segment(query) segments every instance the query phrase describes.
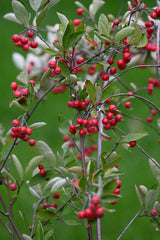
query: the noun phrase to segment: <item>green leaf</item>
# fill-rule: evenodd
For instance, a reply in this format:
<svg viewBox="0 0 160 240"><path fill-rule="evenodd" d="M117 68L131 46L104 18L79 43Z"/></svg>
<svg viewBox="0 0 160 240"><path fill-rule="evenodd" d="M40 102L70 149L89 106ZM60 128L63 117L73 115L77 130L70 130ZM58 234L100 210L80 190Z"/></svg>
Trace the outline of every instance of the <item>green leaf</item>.
<svg viewBox="0 0 160 240"><path fill-rule="evenodd" d="M39 183L44 181L44 179L48 179L53 177L55 174L56 173L52 170L46 170L46 174L43 176L39 173L38 173L32 177L30 181L29 180L29 185L32 186L37 185Z"/></svg>
<svg viewBox="0 0 160 240"><path fill-rule="evenodd" d="M44 234L43 227L40 221L38 221L36 225L35 232L35 240L44 240Z"/></svg>
<svg viewBox="0 0 160 240"><path fill-rule="evenodd" d="M24 67L22 71L23 72L19 72L21 73L17 76L17 80L28 86L28 82L29 78L27 68L28 67Z"/></svg>
<svg viewBox="0 0 160 240"><path fill-rule="evenodd" d="M76 173L74 174L82 175L83 174L82 171L82 167L78 166L73 166L70 168L68 168L69 172Z"/></svg>
<svg viewBox="0 0 160 240"><path fill-rule="evenodd" d="M31 240L33 239L29 236L25 234L22 234L23 239L26 240Z"/></svg>
<svg viewBox="0 0 160 240"><path fill-rule="evenodd" d="M123 157L119 156L115 151L106 159L106 158L109 153L107 152L103 152L100 157L101 157L101 159L103 163L103 168L106 170L110 168L114 167L114 165L118 163L122 158Z"/></svg>
<svg viewBox="0 0 160 240"><path fill-rule="evenodd" d="M103 14L101 14L99 18L98 24L98 28L99 32L108 38L110 38L109 26L107 17Z"/></svg>
<svg viewBox="0 0 160 240"><path fill-rule="evenodd" d="M41 23L46 16L50 8L49 5L49 3L46 3L48 4L44 6L46 7L42 8L42 9L39 13L37 17L36 18L36 22L37 26L40 26Z"/></svg>
<svg viewBox="0 0 160 240"><path fill-rule="evenodd" d="M102 92L102 96L101 101L103 101L110 97L110 96L115 94L116 88L114 85L110 85L106 87Z"/></svg>
<svg viewBox="0 0 160 240"><path fill-rule="evenodd" d="M29 0L30 5L33 10L36 11L38 10L41 5L41 0Z"/></svg>
<svg viewBox="0 0 160 240"><path fill-rule="evenodd" d="M25 107L18 102L18 100L21 98L14 100L13 100L10 102L9 107L12 108L10 107L15 106L22 110L26 112L28 111Z"/></svg>
<svg viewBox="0 0 160 240"><path fill-rule="evenodd" d="M8 13L4 15L3 18L16 23L21 24L22 24L16 17L14 13Z"/></svg>
<svg viewBox="0 0 160 240"><path fill-rule="evenodd" d="M86 88L90 97L91 102L94 104L96 99L96 92L95 87L92 83L92 82L88 80L87 79L85 83L86 87Z"/></svg>
<svg viewBox="0 0 160 240"><path fill-rule="evenodd" d="M55 183L63 179L64 178L59 177L55 177L53 178L47 182L47 183L44 188L43 192L50 189Z"/></svg>
<svg viewBox="0 0 160 240"><path fill-rule="evenodd" d="M68 48L68 44L70 37L72 34L73 32L74 34L74 25L72 21L70 20L68 23L64 33L62 41L63 42L63 46L66 50Z"/></svg>
<svg viewBox="0 0 160 240"><path fill-rule="evenodd" d="M43 141L37 141L36 144L36 146L39 152L43 155L46 160L50 165L50 166L55 167L56 163L56 160L55 155L51 149L48 145L48 144Z"/></svg>
<svg viewBox="0 0 160 240"><path fill-rule="evenodd" d="M129 36L132 35L135 30L135 28L133 27L126 27L120 30L120 31L116 33L115 38L115 42L117 42L124 39Z"/></svg>
<svg viewBox="0 0 160 240"><path fill-rule="evenodd" d="M115 189L117 188L117 184L116 180L112 180L110 181L103 186L103 197L107 195L112 194Z"/></svg>
<svg viewBox="0 0 160 240"><path fill-rule="evenodd" d="M67 179L61 179L59 180L55 183L53 185L50 191L53 192L57 191L58 189L65 185L67 181L65 180Z"/></svg>
<svg viewBox="0 0 160 240"><path fill-rule="evenodd" d="M40 199L41 197L39 193L32 187L29 187L29 190L33 197Z"/></svg>
<svg viewBox="0 0 160 240"><path fill-rule="evenodd" d="M23 176L24 174L22 166L19 160L16 156L17 155L12 154L13 161L17 171L20 177L21 182L23 180Z"/></svg>
<svg viewBox="0 0 160 240"><path fill-rule="evenodd" d="M50 48L46 48L45 50L44 48L44 51L54 56L58 55L59 53L59 52L55 50Z"/></svg>
<svg viewBox="0 0 160 240"><path fill-rule="evenodd" d="M127 143L131 141L135 141L140 139L146 136L148 136L148 133L146 132L136 132L134 133L129 133L123 138L121 142L127 142Z"/></svg>
<svg viewBox="0 0 160 240"><path fill-rule="evenodd" d="M3 147L1 152L0 155L0 161L3 161L8 153L10 149L11 148L13 143L15 139L12 139L12 138L8 140Z"/></svg>
<svg viewBox="0 0 160 240"><path fill-rule="evenodd" d="M40 80L40 81L41 86L49 75L50 71L51 71L49 67L43 74ZM34 89L32 83L31 85L30 83L29 87L32 86L33 91Z"/></svg>
<svg viewBox="0 0 160 240"><path fill-rule="evenodd" d="M135 28L135 29L131 36L128 37L128 44L135 44L139 42L142 36L142 31L140 29L138 24L136 23L132 23L132 25L131 26Z"/></svg>
<svg viewBox="0 0 160 240"><path fill-rule="evenodd" d="M84 191L85 191L85 187L89 185L88 184L87 180L85 176L82 176L79 182L79 187Z"/></svg>
<svg viewBox="0 0 160 240"><path fill-rule="evenodd" d="M154 176L157 180L157 181L160 186L160 168L158 168L159 164L156 160L152 158L153 159L149 159L149 164L152 172Z"/></svg>
<svg viewBox="0 0 160 240"><path fill-rule="evenodd" d="M75 1L75 3L78 7L83 9L85 13L86 12L88 15L89 13L89 12L85 6L81 3L79 1Z"/></svg>
<svg viewBox="0 0 160 240"><path fill-rule="evenodd" d="M59 130L62 134L67 135L69 134L69 128L70 124L68 120L68 119L61 115L58 115L58 124Z"/></svg>
<svg viewBox="0 0 160 240"><path fill-rule="evenodd" d="M154 190L149 190L146 195L145 198L145 205L146 209L147 209L153 205L156 200L157 196L157 192Z"/></svg>
<svg viewBox="0 0 160 240"><path fill-rule="evenodd" d="M45 156L38 155L40 156L37 156L31 159L28 164L25 170L25 176L26 176L32 173L34 169L38 167L38 166L42 161L44 157Z"/></svg>
<svg viewBox="0 0 160 240"><path fill-rule="evenodd" d="M101 200L104 205L107 204L111 203L116 200L118 200L122 197L119 195L112 194L108 195L102 196L102 199Z"/></svg>
<svg viewBox="0 0 160 240"><path fill-rule="evenodd" d="M54 234L53 236L54 233L54 230L52 229L48 229L50 230L45 231L44 240L53 240L54 238L53 239Z"/></svg>
<svg viewBox="0 0 160 240"><path fill-rule="evenodd" d="M57 217L53 212L47 211L45 209L41 209L36 212L36 217L40 219L46 220L50 219L48 220L53 219L57 218Z"/></svg>
<svg viewBox="0 0 160 240"><path fill-rule="evenodd" d="M69 21L66 16L58 12L57 13L58 17L64 28L65 31L67 27L67 26L69 22Z"/></svg>
<svg viewBox="0 0 160 240"><path fill-rule="evenodd" d="M79 32L75 31L76 32L72 33L68 39L68 44L67 42L66 48L69 48L75 45L76 43L77 45L77 43L83 35L85 32L86 31L77 31Z"/></svg>
<svg viewBox="0 0 160 240"><path fill-rule="evenodd" d="M13 0L12 3L12 7L16 17L20 22L27 25L29 22L29 14L27 10L24 5L20 2L15 0Z"/></svg>
<svg viewBox="0 0 160 240"><path fill-rule="evenodd" d="M34 130L35 129L37 129L46 125L48 124L44 122L37 122L32 124L28 127Z"/></svg>
<svg viewBox="0 0 160 240"><path fill-rule="evenodd" d="M95 86L96 96L96 101L97 103L101 101L102 95L102 91L100 86Z"/></svg>
<svg viewBox="0 0 160 240"><path fill-rule="evenodd" d="M135 185L136 192L140 202L141 206L144 207L144 203L146 194L147 194L148 190L144 185Z"/></svg>
<svg viewBox="0 0 160 240"><path fill-rule="evenodd" d="M61 70L61 75L65 77L68 77L69 79L70 75L70 71L68 67L67 67L65 63L61 62L59 62L58 65L59 68L60 66Z"/></svg>
<svg viewBox="0 0 160 240"><path fill-rule="evenodd" d="M91 6L90 4L89 11L90 15L94 17L99 9L103 6L105 2L101 0L93 0Z"/></svg>
<svg viewBox="0 0 160 240"><path fill-rule="evenodd" d="M147 45L148 43L148 39L145 33L142 33L141 39L139 41L137 47L141 48Z"/></svg>

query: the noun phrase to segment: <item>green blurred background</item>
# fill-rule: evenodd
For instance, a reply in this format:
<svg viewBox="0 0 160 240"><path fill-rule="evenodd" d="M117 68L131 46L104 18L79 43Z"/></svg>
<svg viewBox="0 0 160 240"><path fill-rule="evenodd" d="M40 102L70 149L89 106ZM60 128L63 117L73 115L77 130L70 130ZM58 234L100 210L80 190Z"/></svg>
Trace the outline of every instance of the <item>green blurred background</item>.
<svg viewBox="0 0 160 240"><path fill-rule="evenodd" d="M136 147L132 152L128 152L122 149L118 149L118 153L124 156L122 160L119 164L119 170L125 173L121 178L122 182L121 193L123 197L115 206L116 213L105 213L105 217L102 221L102 240L116 240L118 236L140 208L140 205L135 190L135 184L143 184L149 187L155 183L155 179L152 175L148 164L148 160ZM13 45L11 39L12 35L21 31L22 27L3 19L3 15L12 11L10 0L1 0L0 5L0 27L1 31L0 44L1 61L0 62L0 80L1 84L0 93L0 121L7 130L11 127L12 120L22 113L15 108L9 108L9 102L12 95L12 91L10 87L11 82L15 81L16 77L19 72L12 62L12 53L21 51ZM54 152L60 149L62 142L62 137L57 129L57 117L60 112L69 119L73 111L67 108L68 92L57 95L49 94L46 102L40 105L32 117L30 123L41 121L47 122L47 126L33 132L33 138L46 141L52 148ZM138 218L127 231L122 239L137 240L158 240L160 237L160 233L155 231L148 218ZM15 204L15 221L21 232L23 233L27 231L18 213L18 209L23 209L30 225L32 223L31 219L33 211L32 204L33 198L25 187L24 187L17 202ZM60 222L53 222L53 226L55 230L55 239L64 239L62 240L73 239L81 240L87 239L87 232L82 227L72 226L68 226ZM58 20L56 11L64 14L70 19L78 18L76 14L76 7L73 0L61 0L56 6L51 9L43 24L47 24L54 25ZM147 150L150 155L159 161L159 151L158 138L152 130L146 127L145 130L152 134L150 136L139 141L142 147ZM123 77L123 81L128 84L130 82L135 82L139 88L143 84L147 85L147 78L153 76L145 68L128 73ZM23 162L23 166L26 166L29 159L37 154L36 150L30 148L24 141L16 148L14 152L19 158ZM107 0L102 10L104 14L112 13L116 16L121 4L122 0ZM139 101L134 100L134 109L132 115L139 113L145 119L149 112ZM0 239L5 240L10 239L8 234L0 222ZM159 90L156 89L153 97L149 98L155 101L160 108L159 99ZM137 128L137 123L130 121L128 128ZM89 5L91 1L81 0L82 3ZM0 191L5 194L3 186L0 186ZM93 228L94 238L96 238L95 225ZM144 2L149 5L151 1L148 0ZM152 1L153 6L156 1ZM139 128L144 128L140 124ZM156 126L156 118L154 123ZM25 51L23 54L26 55Z"/></svg>

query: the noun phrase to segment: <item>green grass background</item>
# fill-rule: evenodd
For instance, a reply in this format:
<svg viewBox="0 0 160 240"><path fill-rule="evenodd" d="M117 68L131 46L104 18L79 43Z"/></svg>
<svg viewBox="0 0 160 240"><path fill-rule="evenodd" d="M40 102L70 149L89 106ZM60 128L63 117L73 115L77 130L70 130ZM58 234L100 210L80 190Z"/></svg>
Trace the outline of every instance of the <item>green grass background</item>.
<svg viewBox="0 0 160 240"><path fill-rule="evenodd" d="M115 206L116 213L106 213L102 221L102 240L115 240L128 223L140 208L140 205L135 190L135 184L143 184L149 187L155 183L155 179L152 175L149 167L147 158L136 148L129 152L119 148L117 152L124 157L119 164L119 169L125 173L121 178L122 182L121 193L123 197ZM14 66L11 58L14 51L20 51L12 43L11 39L12 35L21 31L22 27L3 19L3 15L12 11L11 6L11 0L0 0L0 28L1 32L0 43L0 115L0 122L4 125L7 131L11 126L11 121L18 116L21 112L14 108L9 109L9 101L12 96L12 91L10 87L10 83L15 80L19 71ZM31 118L30 123L41 121L47 122L47 126L33 132L33 138L46 141L52 148L55 152L60 149L62 142L62 137L57 129L57 117L60 112L69 118L73 112L67 108L68 92L64 94L55 95L49 94L47 97L47 101L41 104L37 109ZM127 231L122 239L127 240L158 240L160 237L160 233L155 231L148 218L138 218ZM15 221L17 225L22 233L26 232L26 228L18 213L18 209L23 209L30 225L32 222L32 215L33 211L32 204L34 200L28 191L26 187L23 188L18 200L15 204ZM64 223L60 222L53 222L53 227L55 231L55 239L62 240L74 239L81 240L87 239L87 233L82 227L72 226L66 226ZM47 24L54 25L58 20L56 11L64 14L71 19L77 18L76 11L76 7L73 0L61 0L56 6L51 9L43 25ZM158 137L149 128L145 127L145 130L149 131L151 135L145 139L138 141L145 150L159 162L159 152ZM147 82L147 78L152 75L144 68L139 70L134 70L123 77L124 83L135 82L140 87ZM14 152L19 158L25 167L31 157L35 156L37 153L34 148L31 149L24 141L16 148ZM118 0L108 0L102 9L104 14L112 13L116 15L120 7L122 1ZM145 118L149 113L139 101L134 100L134 111L130 114L138 113ZM0 222L0 239L5 240L11 239L1 223ZM159 90L156 90L154 96L149 98L156 102L160 108L159 99ZM0 184L0 191L5 196L5 188ZM137 123L130 121L131 128L137 127ZM96 239L96 230L93 226L94 239ZM90 1L83 0L82 3L89 5ZM148 0L144 2L149 5L152 2ZM105 145L106 149L109 146ZM154 124L156 125L156 119ZM1 203L0 208L2 208Z"/></svg>

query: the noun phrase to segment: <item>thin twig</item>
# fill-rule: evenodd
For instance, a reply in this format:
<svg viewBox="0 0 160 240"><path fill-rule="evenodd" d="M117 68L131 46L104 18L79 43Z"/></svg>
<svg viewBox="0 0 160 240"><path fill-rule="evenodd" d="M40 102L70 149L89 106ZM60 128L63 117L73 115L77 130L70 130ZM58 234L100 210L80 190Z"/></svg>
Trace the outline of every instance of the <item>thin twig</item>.
<svg viewBox="0 0 160 240"><path fill-rule="evenodd" d="M122 239L121 238L130 226L133 222L139 215L142 210L141 208L137 213L131 220L129 223L121 233L117 239L118 240Z"/></svg>
<svg viewBox="0 0 160 240"><path fill-rule="evenodd" d="M160 33L160 22L158 19L157 23L158 21L157 28L157 34L156 47L157 47L156 50L157 64L158 65L159 65L159 47ZM160 83L160 69L158 66L157 68L157 69L159 81Z"/></svg>

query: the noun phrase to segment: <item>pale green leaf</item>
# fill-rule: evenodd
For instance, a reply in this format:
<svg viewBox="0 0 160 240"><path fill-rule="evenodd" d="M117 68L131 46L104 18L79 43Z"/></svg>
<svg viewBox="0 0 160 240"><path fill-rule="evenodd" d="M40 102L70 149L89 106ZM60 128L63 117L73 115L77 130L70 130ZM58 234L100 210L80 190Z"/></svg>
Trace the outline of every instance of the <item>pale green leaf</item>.
<svg viewBox="0 0 160 240"><path fill-rule="evenodd" d="M56 163L56 160L55 155L52 150L48 145L48 144L43 141L37 141L36 144L36 146L39 152L43 155L46 160L50 165L50 166L55 167Z"/></svg>
<svg viewBox="0 0 160 240"><path fill-rule="evenodd" d="M14 13L8 13L4 15L3 18L16 23L21 24L22 24L16 17Z"/></svg>
<svg viewBox="0 0 160 240"><path fill-rule="evenodd" d="M126 27L120 30L120 31L116 33L115 38L115 42L117 42L124 39L132 34L134 34L132 33L136 30L135 29L134 27Z"/></svg>
<svg viewBox="0 0 160 240"><path fill-rule="evenodd" d="M131 141L135 141L140 139L146 136L148 136L148 133L146 132L135 132L133 133L128 133L122 140L122 142L127 142L127 143Z"/></svg>
<svg viewBox="0 0 160 240"><path fill-rule="evenodd" d="M54 184L53 185L51 189L51 192L57 191L57 190L66 184L66 179L62 179L58 181Z"/></svg>
<svg viewBox="0 0 160 240"><path fill-rule="evenodd" d="M64 28L65 31L67 27L67 26L69 22L69 21L66 16L58 12L57 13L58 17Z"/></svg>
<svg viewBox="0 0 160 240"><path fill-rule="evenodd" d="M41 5L41 0L29 0L30 5L34 11L37 11Z"/></svg>
<svg viewBox="0 0 160 240"><path fill-rule="evenodd" d="M43 227L40 221L38 221L36 225L35 232L35 240L44 240L44 232Z"/></svg>
<svg viewBox="0 0 160 240"><path fill-rule="evenodd" d="M32 124L28 127L32 129L37 129L46 125L48 123L42 122L37 122Z"/></svg>
<svg viewBox="0 0 160 240"><path fill-rule="evenodd" d="M25 176L26 176L31 173L34 171L32 170L36 170L34 169L38 167L38 166L42 161L44 157L45 156L38 155L40 156L37 156L31 159L28 164L25 170Z"/></svg>
<svg viewBox="0 0 160 240"><path fill-rule="evenodd" d="M146 195L145 198L145 205L146 209L147 209L153 205L156 200L157 196L157 192L154 190L149 190Z"/></svg>
<svg viewBox="0 0 160 240"><path fill-rule="evenodd" d="M12 7L16 17L20 22L24 24L28 24L29 22L29 14L27 10L24 5L20 2L15 0L13 0L12 3Z"/></svg>
<svg viewBox="0 0 160 240"><path fill-rule="evenodd" d="M12 158L17 171L20 177L21 182L23 180L23 176L24 174L22 166L19 160L14 153L13 155L12 153Z"/></svg>
<svg viewBox="0 0 160 240"><path fill-rule="evenodd" d="M87 80L86 79L85 86L86 84L86 88L88 92L88 93L93 104L95 103L96 98L96 94L95 87L92 83L91 81Z"/></svg>

